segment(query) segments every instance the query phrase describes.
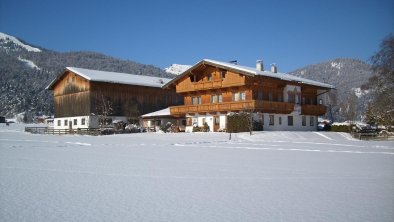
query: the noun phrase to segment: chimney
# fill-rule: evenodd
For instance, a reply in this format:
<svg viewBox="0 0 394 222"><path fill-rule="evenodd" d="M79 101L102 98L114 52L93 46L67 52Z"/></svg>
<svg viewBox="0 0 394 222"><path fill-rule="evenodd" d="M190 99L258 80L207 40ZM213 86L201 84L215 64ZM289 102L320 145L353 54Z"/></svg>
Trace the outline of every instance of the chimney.
<svg viewBox="0 0 394 222"><path fill-rule="evenodd" d="M277 67L275 63L272 63L271 66L271 72L273 73L277 73Z"/></svg>
<svg viewBox="0 0 394 222"><path fill-rule="evenodd" d="M264 67L263 62L262 60L257 60L256 63L256 69L259 71L264 71Z"/></svg>

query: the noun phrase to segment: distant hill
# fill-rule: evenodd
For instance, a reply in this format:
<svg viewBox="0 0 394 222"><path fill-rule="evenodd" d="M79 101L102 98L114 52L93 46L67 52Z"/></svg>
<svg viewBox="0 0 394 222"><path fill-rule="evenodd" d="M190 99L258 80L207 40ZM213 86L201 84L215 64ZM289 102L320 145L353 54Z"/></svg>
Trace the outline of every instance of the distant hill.
<svg viewBox="0 0 394 222"><path fill-rule="evenodd" d="M49 50L29 44L24 41L17 38L0 32L0 116L13 117L16 113L27 112L35 114L46 114L48 115L53 113L53 98L51 92L44 89L48 84L68 66L126 73L141 75L155 76L171 78L175 76L170 74L159 68L149 65L141 64L136 62L123 60L118 59L94 52L72 52L62 53Z"/></svg>
<svg viewBox="0 0 394 222"><path fill-rule="evenodd" d="M357 115L359 120L362 113L371 97L369 91L362 89L362 85L365 84L372 75L371 66L365 62L359 60L346 58L340 58L316 64L307 66L296 70L290 73L290 74L305 78L314 80L330 84L336 86L337 102L336 106L332 107L332 116L335 121L344 121L345 119L342 108L345 103L349 102L348 99L355 95L357 106Z"/></svg>

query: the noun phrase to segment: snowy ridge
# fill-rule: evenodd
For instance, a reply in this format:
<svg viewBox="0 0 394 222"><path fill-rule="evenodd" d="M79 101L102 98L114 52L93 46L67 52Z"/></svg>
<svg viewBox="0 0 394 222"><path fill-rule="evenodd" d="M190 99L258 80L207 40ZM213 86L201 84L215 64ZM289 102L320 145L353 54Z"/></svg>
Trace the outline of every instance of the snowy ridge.
<svg viewBox="0 0 394 222"><path fill-rule="evenodd" d="M21 42L16 38L12 36L8 35L4 33L0 32L0 40L2 40L7 43L10 42L12 42L17 45L21 47L30 52L41 52L41 50L37 48L27 45Z"/></svg>
<svg viewBox="0 0 394 222"><path fill-rule="evenodd" d="M41 70L41 68L40 68L32 61L25 59L24 59L20 57L18 57L18 60L24 63L25 63L25 65L33 69Z"/></svg>
<svg viewBox="0 0 394 222"><path fill-rule="evenodd" d="M164 69L165 71L166 72L172 74L178 75L182 73L191 67L193 66L190 65L173 64L171 66Z"/></svg>

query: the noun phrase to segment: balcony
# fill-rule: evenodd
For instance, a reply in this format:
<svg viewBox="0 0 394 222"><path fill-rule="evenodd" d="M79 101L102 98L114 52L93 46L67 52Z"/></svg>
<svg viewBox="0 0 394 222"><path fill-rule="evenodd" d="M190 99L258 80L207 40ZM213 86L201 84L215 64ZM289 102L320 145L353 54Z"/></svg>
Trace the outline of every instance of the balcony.
<svg viewBox="0 0 394 222"><path fill-rule="evenodd" d="M273 113L288 114L292 112L294 108L294 104L291 103L281 102L265 101L257 100L252 100L248 101L229 102L219 103L211 104L213 103L205 104L176 106L170 107L170 111L171 115L179 116L188 113L206 113L240 111L248 111L269 113Z"/></svg>
<svg viewBox="0 0 394 222"><path fill-rule="evenodd" d="M302 105L301 110L301 115L306 115L321 116L325 114L327 109L326 108L325 106L321 105Z"/></svg>
<svg viewBox="0 0 394 222"><path fill-rule="evenodd" d="M196 91L206 90L213 89L218 89L228 87L237 86L241 86L245 85L245 79L238 79L236 80L230 81L218 80L206 81L189 83L184 85L180 84L176 86L176 92L178 93Z"/></svg>

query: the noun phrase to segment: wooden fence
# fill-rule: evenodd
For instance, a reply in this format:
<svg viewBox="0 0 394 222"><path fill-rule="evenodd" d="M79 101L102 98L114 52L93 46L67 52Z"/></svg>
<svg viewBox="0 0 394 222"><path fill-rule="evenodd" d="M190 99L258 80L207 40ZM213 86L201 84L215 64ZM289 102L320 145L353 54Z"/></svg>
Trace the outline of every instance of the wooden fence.
<svg viewBox="0 0 394 222"><path fill-rule="evenodd" d="M103 132L99 129L97 128L93 128L73 129L56 129L49 127L25 127L25 132L29 132L33 134L47 134L58 135L71 134L90 135L101 135L102 133Z"/></svg>

